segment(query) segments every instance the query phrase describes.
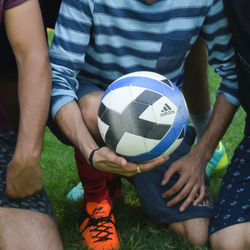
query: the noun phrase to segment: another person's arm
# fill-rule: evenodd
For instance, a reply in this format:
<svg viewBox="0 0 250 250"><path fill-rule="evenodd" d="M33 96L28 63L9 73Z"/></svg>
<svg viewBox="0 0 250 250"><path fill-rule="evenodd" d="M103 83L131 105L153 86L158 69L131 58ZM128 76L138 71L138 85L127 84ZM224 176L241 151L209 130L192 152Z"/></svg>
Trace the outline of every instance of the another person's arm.
<svg viewBox="0 0 250 250"><path fill-rule="evenodd" d="M20 5L5 11L4 16L7 34L14 53L16 58L18 70L18 90L20 110L20 117L17 143L14 155L8 166L7 173L7 183L6 192L8 196L18 198L23 198L41 190L43 185L40 166L39 164L43 137L47 120L50 99L51 81L51 74L48 55L48 50L39 5L37 0L29 0Z"/></svg>
<svg viewBox="0 0 250 250"><path fill-rule="evenodd" d="M205 191L204 181L206 164L210 159L219 141L223 136L236 111L239 104L238 97L238 87L235 60L235 54L231 44L231 35L229 31L228 23L223 14L223 6L222 1L216 0L210 10L208 14L201 33L200 36L207 46L209 64L214 67L216 71L222 78L219 90L217 92L217 98L213 112L208 127L197 145L192 149L190 153L185 156L171 165L169 169L165 174L162 181L162 185L166 184L172 175L176 173L180 176L176 184L169 190L163 194L163 197L168 197L176 193L179 193L166 205L172 206L183 200L183 203L180 207L180 211L184 211L192 202L195 205L202 201ZM195 197L198 193L198 198ZM196 61L195 63L200 63Z"/></svg>
<svg viewBox="0 0 250 250"><path fill-rule="evenodd" d="M188 154L172 164L170 169L165 174L162 181L162 185L165 185L174 173L178 173L180 177L176 184L169 190L163 194L163 197L167 197L172 195L181 190L181 191L175 198L168 202L167 206L172 206L180 201L186 199L183 203L180 208L181 213L193 202L194 205L198 205L198 203L202 201L205 193L205 166L212 156L214 151L220 140L226 131L237 109L238 108L226 100L224 94L220 94L217 98L209 124L200 140L198 142L191 150ZM198 193L198 199L195 198Z"/></svg>

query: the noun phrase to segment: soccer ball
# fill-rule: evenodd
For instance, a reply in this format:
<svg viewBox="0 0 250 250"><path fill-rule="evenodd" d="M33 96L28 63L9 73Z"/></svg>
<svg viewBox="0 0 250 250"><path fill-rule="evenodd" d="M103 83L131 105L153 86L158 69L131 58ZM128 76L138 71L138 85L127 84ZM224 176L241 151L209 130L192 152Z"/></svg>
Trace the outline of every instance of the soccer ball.
<svg viewBox="0 0 250 250"><path fill-rule="evenodd" d="M101 100L98 112L98 125L100 133L107 146L123 157L132 162L139 163L150 161L159 157L171 154L181 143L185 135L188 123L188 112L185 100L181 92L178 87L165 77L157 73L145 71L140 71L125 75L114 81L106 90Z"/></svg>

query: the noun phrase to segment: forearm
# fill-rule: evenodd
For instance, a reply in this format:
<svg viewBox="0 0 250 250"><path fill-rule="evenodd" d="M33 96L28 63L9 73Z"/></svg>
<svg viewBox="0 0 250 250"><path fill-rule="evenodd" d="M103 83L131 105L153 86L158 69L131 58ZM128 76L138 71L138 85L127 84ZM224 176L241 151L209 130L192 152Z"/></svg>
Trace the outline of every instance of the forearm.
<svg viewBox="0 0 250 250"><path fill-rule="evenodd" d="M40 155L42 146L42 142L47 120L50 100L51 80L51 74L48 57L45 52L44 54L37 54L33 55L31 54L21 59L17 57L17 62L19 75L18 82L18 90L20 109L20 117L18 135L18 139L15 154L16 157L27 157L36 161L40 161Z"/></svg>
<svg viewBox="0 0 250 250"><path fill-rule="evenodd" d="M235 113L237 109L238 108L228 101L227 100L223 94L220 94L217 98L208 126L200 140L197 144L192 150L192 151L197 153L203 156L206 162L208 162L212 156L215 149L218 144L219 140L222 138L230 124Z"/></svg>
<svg viewBox="0 0 250 250"><path fill-rule="evenodd" d="M92 150L93 150L99 147L98 146L88 130L83 120L78 104L74 101L71 102L63 106L57 113L55 118L58 125L62 131L66 136L72 143L73 145L79 149L87 160Z"/></svg>

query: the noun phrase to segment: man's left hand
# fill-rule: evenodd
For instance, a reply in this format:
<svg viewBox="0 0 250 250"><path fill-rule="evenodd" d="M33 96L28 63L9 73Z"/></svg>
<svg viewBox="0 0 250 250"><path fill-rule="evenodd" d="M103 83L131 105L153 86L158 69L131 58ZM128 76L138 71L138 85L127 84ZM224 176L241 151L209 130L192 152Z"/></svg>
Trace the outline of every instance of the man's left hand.
<svg viewBox="0 0 250 250"><path fill-rule="evenodd" d="M175 174L179 175L177 182L167 191L161 197L165 198L169 197L175 194L178 194L174 198L167 202L167 206L171 207L172 206L185 199L185 200L180 207L178 211L182 212L193 202L194 206L198 205L203 199L205 195L205 171L203 166L207 165L203 157L199 157L197 153L191 151L186 155L173 163L165 173L162 180L161 185L166 185L170 178Z"/></svg>

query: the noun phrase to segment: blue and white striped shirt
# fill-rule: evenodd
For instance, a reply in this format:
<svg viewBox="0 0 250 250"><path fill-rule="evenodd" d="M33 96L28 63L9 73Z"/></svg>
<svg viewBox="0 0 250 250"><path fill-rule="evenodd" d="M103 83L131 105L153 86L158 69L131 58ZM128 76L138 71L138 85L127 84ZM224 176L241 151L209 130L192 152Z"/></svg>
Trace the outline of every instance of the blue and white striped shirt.
<svg viewBox="0 0 250 250"><path fill-rule="evenodd" d="M231 45L231 35L228 28L228 23L224 16L222 0L159 0L150 6L145 0L63 0L56 26L54 39L50 51L51 64L53 72L52 105L52 112L53 118L61 107L77 98L77 93L79 86L78 75L82 76L80 84L89 83L101 86L105 88L113 81L122 75L137 71L152 71L163 75L181 87L184 68L184 62L198 36L200 36L207 46L208 50L209 63L222 78L219 91L223 92L228 101L238 106L238 87L234 59L234 51Z"/></svg>

